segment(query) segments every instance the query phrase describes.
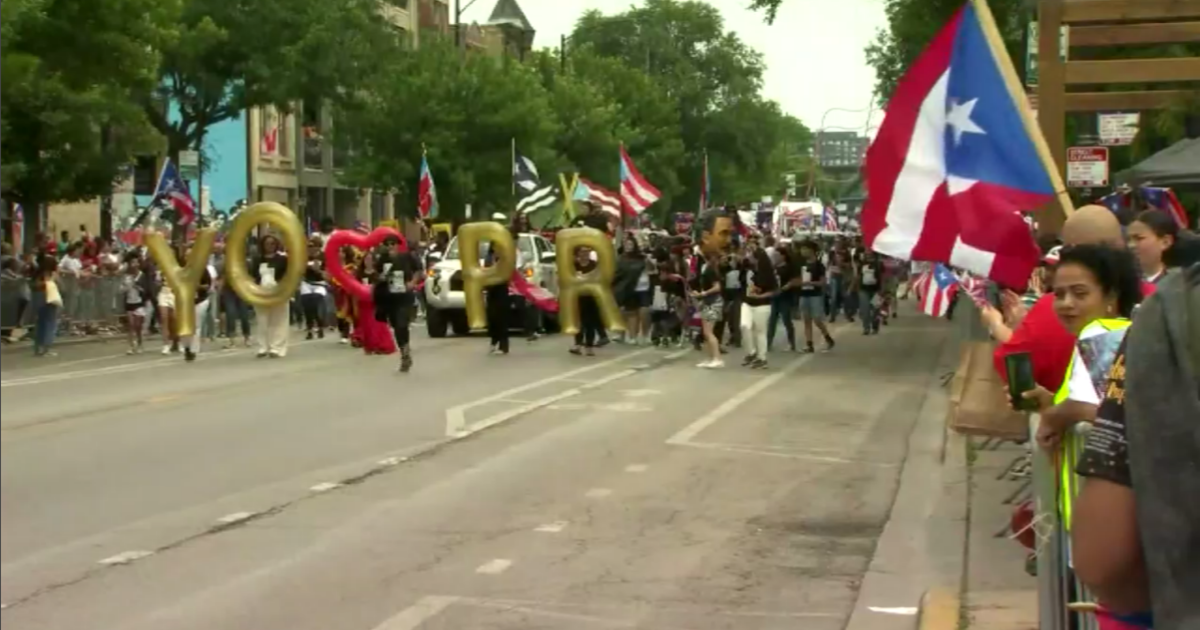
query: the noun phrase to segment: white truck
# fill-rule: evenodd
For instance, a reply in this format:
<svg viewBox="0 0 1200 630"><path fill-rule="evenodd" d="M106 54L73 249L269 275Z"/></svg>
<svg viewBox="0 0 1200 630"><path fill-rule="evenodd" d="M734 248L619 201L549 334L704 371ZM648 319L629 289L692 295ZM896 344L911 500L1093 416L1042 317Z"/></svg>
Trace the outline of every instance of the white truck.
<svg viewBox="0 0 1200 630"><path fill-rule="evenodd" d="M424 292L426 303L426 323L429 336L435 338L445 337L451 329L456 335L465 335L469 333L465 310L462 275L461 254L456 236L450 242L443 257L428 270ZM558 285L555 248L549 240L538 234L524 233L516 236L517 262L516 273L522 273L530 284L544 288L554 295L558 295ZM509 323L516 327L523 326L523 300L513 299ZM482 260L487 255L485 242L476 254Z"/></svg>

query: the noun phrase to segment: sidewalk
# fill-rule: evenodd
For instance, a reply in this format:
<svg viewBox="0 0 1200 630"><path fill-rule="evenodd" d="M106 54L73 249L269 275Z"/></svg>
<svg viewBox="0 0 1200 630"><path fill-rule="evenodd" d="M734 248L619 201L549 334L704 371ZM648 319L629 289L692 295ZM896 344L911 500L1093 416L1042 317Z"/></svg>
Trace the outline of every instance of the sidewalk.
<svg viewBox="0 0 1200 630"><path fill-rule="evenodd" d="M996 444L973 437L968 448L970 476L970 510L968 524L968 547L962 608L966 616L963 626L975 630L1035 630L1038 626L1038 599L1036 578L1026 571L1027 550L1013 538L1009 525L1015 507L1030 495L1020 489L1026 479L1003 474L1013 460L1026 452L1025 447L1010 443ZM1015 501L1005 503L1015 496Z"/></svg>

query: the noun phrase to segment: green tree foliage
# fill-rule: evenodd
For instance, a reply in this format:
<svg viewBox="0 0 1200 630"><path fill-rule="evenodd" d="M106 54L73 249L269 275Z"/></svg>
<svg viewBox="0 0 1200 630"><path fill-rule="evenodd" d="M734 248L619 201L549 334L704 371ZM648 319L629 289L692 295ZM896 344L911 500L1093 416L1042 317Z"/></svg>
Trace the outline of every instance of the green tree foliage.
<svg viewBox="0 0 1200 630"><path fill-rule="evenodd" d="M3 185L6 198L34 208L46 203L81 201L107 192L135 151L151 140L142 110L130 96L153 88L159 58L156 50L173 36L170 30L175 4L165 0L4 0L0 41L4 86L0 108L3 113Z"/></svg>
<svg viewBox="0 0 1200 630"><path fill-rule="evenodd" d="M275 105L286 108L298 102L315 104L356 98L377 73L377 60L386 57L387 51L400 45L396 34L379 13L377 0L256 0L247 3L224 0L183 0L178 21L178 35L163 47L158 86L142 103L155 128L167 138L169 155L176 156L180 150L197 147L211 125L236 117L251 106Z"/></svg>
<svg viewBox="0 0 1200 630"><path fill-rule="evenodd" d="M414 215L421 154L425 147L437 187L442 219L461 218L465 204L472 203L475 218L497 212L510 212L515 204L511 188L511 144L514 139L523 154L544 164L553 163L551 146L560 131L548 94L542 87L535 69L511 59L476 55L462 56L447 42L431 41L415 51L395 54L386 60L382 76L373 86L369 97L338 112L334 139L354 148L354 157L344 175L345 180L358 186L397 191L403 201L400 210L410 216Z"/></svg>
<svg viewBox="0 0 1200 630"><path fill-rule="evenodd" d="M884 103L889 99L898 81L934 37L964 5L964 0L887 0L886 11L888 26L877 34L876 40L867 48L868 63L876 70L876 93ZM1030 15L1022 8L1026 0L989 0L990 7L1012 58L1018 62L1023 59L1025 29Z"/></svg>
<svg viewBox="0 0 1200 630"><path fill-rule="evenodd" d="M761 96L763 57L726 29L718 9L701 1L649 0L643 5L609 17L589 11L579 21L572 37L572 46L602 58L618 60L628 69L641 71L648 79L648 90L660 93L678 113L678 137L683 146L683 156L674 172L684 191L670 201L672 210L697 208L705 151L709 159L714 201L742 202L779 191L789 155L805 152L808 131ZM636 160L637 144L627 141ZM653 160L638 160L646 164L648 177Z"/></svg>

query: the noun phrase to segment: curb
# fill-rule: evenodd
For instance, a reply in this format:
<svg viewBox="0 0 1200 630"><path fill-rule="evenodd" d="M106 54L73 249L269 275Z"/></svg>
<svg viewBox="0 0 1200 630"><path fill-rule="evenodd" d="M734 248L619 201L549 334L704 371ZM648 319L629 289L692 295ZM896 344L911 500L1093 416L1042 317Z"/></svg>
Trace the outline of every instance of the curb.
<svg viewBox="0 0 1200 630"><path fill-rule="evenodd" d="M917 630L958 630L960 623L961 599L957 592L950 589L935 587L926 592L921 599L917 620Z"/></svg>

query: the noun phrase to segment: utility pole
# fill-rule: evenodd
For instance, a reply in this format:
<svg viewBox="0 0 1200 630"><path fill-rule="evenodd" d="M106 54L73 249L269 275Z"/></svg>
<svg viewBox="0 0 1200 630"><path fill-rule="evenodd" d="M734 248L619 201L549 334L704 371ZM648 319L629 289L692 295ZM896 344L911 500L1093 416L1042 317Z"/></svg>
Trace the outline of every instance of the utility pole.
<svg viewBox="0 0 1200 630"><path fill-rule="evenodd" d="M562 74L566 74L566 57L567 35L561 35L559 57L560 55L560 70Z"/></svg>

